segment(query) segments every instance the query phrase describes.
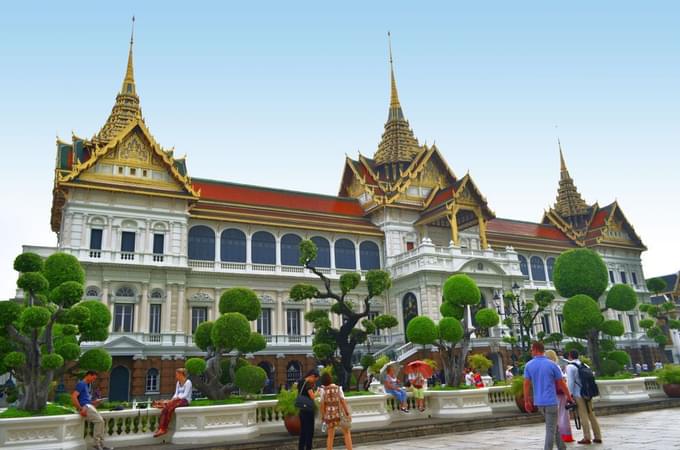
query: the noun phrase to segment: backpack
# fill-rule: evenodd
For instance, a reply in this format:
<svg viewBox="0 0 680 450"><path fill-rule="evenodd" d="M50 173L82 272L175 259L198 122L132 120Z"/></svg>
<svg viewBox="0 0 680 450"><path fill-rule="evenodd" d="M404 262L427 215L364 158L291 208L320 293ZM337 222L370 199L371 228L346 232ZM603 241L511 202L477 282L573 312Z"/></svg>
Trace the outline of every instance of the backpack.
<svg viewBox="0 0 680 450"><path fill-rule="evenodd" d="M595 375L591 368L583 363L578 364L576 363L569 363L577 367L578 379L574 381L578 384L580 388L581 397L587 400L589 400L595 397L599 396L599 390L595 380Z"/></svg>

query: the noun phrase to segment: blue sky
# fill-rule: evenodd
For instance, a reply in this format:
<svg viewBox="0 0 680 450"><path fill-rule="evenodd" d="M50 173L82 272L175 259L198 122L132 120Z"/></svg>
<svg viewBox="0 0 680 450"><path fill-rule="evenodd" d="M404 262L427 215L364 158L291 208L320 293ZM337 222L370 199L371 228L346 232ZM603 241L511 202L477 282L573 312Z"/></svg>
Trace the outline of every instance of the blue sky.
<svg viewBox="0 0 680 450"><path fill-rule="evenodd" d="M2 187L6 213L0 224L0 297L13 294L15 278L10 262L24 244L55 245L56 239L49 226L56 135L69 139L71 132L89 137L103 125L124 76L131 15L136 15L135 76L147 125L161 144L187 156L191 176L332 194L338 190L344 154L374 154L387 114L389 88L386 32L391 29L399 95L406 115L421 142L436 143L457 175L469 170L497 216L536 221L555 199L559 170L556 138L561 138L569 169L586 200L604 205L616 199L650 250L643 255L646 276L659 275L680 269L678 170L680 166L680 3L671 1L479 2L391 2L344 2L333 7L325 2L13 2L0 4L0 134L4 148Z"/></svg>

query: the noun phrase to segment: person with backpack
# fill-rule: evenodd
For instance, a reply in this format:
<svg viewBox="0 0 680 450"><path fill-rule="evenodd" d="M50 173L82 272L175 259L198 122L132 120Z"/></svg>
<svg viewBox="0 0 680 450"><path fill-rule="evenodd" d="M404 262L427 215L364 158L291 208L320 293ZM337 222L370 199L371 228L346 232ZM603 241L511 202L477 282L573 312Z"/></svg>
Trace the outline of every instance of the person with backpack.
<svg viewBox="0 0 680 450"><path fill-rule="evenodd" d="M579 360L579 352L572 349L569 353L569 363L567 366L568 387L576 401L578 414L581 421L583 433L583 439L577 442L580 444L602 443L602 437L600 427L593 409L593 398L599 395L599 390L595 381L595 377L591 368Z"/></svg>

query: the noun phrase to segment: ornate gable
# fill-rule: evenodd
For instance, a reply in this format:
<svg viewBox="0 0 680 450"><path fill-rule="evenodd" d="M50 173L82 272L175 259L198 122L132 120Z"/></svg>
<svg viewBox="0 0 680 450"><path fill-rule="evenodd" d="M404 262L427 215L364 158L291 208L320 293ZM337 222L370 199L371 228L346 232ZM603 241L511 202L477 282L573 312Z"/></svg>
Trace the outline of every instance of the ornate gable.
<svg viewBox="0 0 680 450"><path fill-rule="evenodd" d="M590 246L599 245L607 245L633 248L645 250L646 248L632 226L623 213L617 202L614 203L600 210L596 215L586 236L586 245Z"/></svg>

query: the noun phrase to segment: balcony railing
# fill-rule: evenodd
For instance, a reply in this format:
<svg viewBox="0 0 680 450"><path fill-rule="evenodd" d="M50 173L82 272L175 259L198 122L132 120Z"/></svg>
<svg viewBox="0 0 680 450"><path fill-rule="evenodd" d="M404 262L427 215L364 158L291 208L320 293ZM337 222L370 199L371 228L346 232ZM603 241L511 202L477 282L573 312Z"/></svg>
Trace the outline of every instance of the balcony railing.
<svg viewBox="0 0 680 450"><path fill-rule="evenodd" d="M236 262L213 261L197 260L188 260L188 266L197 271L221 272L244 273L252 273L283 274L291 276L310 277L317 277L311 271L301 266ZM344 273L357 272L366 273L367 271L361 271L349 269L331 268L316 268L319 272L332 277L338 277Z"/></svg>

